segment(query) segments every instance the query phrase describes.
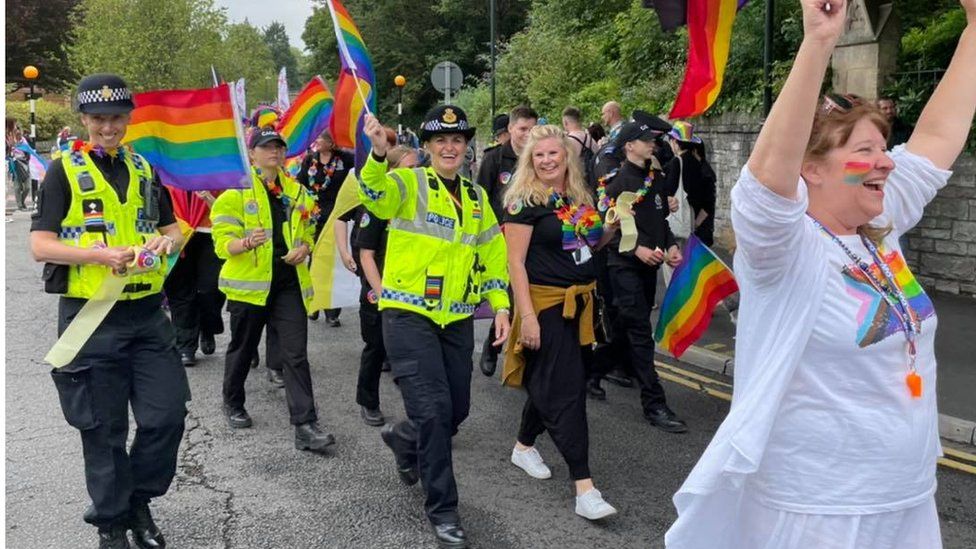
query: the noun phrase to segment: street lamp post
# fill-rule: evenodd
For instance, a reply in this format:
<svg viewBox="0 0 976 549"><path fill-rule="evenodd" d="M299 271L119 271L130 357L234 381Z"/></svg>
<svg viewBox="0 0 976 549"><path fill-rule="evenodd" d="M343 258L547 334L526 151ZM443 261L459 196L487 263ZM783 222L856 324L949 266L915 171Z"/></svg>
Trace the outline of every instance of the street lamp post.
<svg viewBox="0 0 976 549"><path fill-rule="evenodd" d="M402 90L406 83L406 79L403 75L398 75L394 78L394 82L398 90L397 115L397 133L398 139L403 134L402 123Z"/></svg>
<svg viewBox="0 0 976 549"><path fill-rule="evenodd" d="M23 68L23 76L29 81L29 92L30 128L30 137L29 141L32 148L36 148L36 109L34 87L35 81L39 75L39 71L34 65L29 65Z"/></svg>

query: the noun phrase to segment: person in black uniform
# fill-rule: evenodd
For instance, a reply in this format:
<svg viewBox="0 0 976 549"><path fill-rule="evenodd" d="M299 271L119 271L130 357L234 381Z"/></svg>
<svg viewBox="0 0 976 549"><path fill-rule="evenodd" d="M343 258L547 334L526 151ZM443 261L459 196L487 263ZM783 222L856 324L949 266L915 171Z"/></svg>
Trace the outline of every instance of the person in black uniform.
<svg viewBox="0 0 976 549"><path fill-rule="evenodd" d="M519 151L523 149L528 139L529 133L538 121L538 113L529 107L523 105L515 108L508 114L508 124L507 129L509 136L508 142L490 150L483 157L475 182L486 190L496 219L502 220L504 215L503 196L509 183L513 177L518 160ZM483 344L479 367L486 376L493 375L497 367L497 359L500 349L492 344L495 327L493 323Z"/></svg>
<svg viewBox="0 0 976 549"><path fill-rule="evenodd" d="M334 208L340 187L355 164L353 156L337 147L329 131L325 129L315 141L315 150L309 152L304 159L297 178L302 185L316 193L321 215L315 229L315 240L317 241L326 221ZM332 328L342 325L339 319L341 308L325 310L326 321ZM310 315L313 320L318 319L318 310Z"/></svg>
<svg viewBox="0 0 976 549"><path fill-rule="evenodd" d="M167 278L164 287L177 337L177 348L184 366L195 366L198 345L204 355L212 355L215 351L215 335L224 332L222 313L225 297L218 289L217 283L222 262L215 254L209 219L209 206L215 199L209 191L194 192L168 187L169 193L184 193L188 204L201 200L207 204L206 214L181 252L180 258Z"/></svg>
<svg viewBox="0 0 976 549"><path fill-rule="evenodd" d="M626 334L629 345L631 363L641 389L641 397L644 414L651 424L669 432L684 432L688 428L667 406L664 391L654 367L654 341L650 317L655 298L658 267L665 262L674 267L681 262L681 254L666 220L669 210L664 186L648 165L653 157L657 133L648 123L628 122L621 129L616 141L627 158L614 177L604 181L598 189L599 204L603 210L624 191L637 192L638 198L632 207L637 231L637 243L634 250L619 252L620 233L611 242L607 260L610 281L616 310L615 332Z"/></svg>
<svg viewBox="0 0 976 549"><path fill-rule="evenodd" d="M100 549L124 549L130 547L125 530L130 529L139 548L165 547L165 540L152 519L149 501L166 493L174 476L190 390L174 341L173 327L161 310L162 272L133 275L118 301L71 362L52 372L66 421L81 432L87 489L92 501L83 519L98 528ZM40 189L40 206L32 218L30 245L34 259L45 263L46 291L60 294L58 331L63 332L112 271L124 273L135 258L134 245L161 257L179 248L183 240L168 197L146 161L120 144L134 107L127 84L116 75L96 74L83 78L74 99L91 141L74 141L62 157L52 162ZM130 405L137 425L131 448L126 450Z"/></svg>
<svg viewBox="0 0 976 549"><path fill-rule="evenodd" d="M483 150L483 155L494 149L502 146L509 142L511 137L508 129L509 121L509 114L505 113L497 115L493 120L492 125L493 142ZM484 156L482 161L484 161Z"/></svg>
<svg viewBox="0 0 976 549"><path fill-rule="evenodd" d="M716 176L705 156L704 142L697 136L693 135L693 126L688 123L682 123L682 127L687 129L687 134L672 128L668 135L670 139L669 148L674 154L665 168L665 186L669 196L673 196L681 183L687 196L687 200L692 209L693 233L707 246L713 246L714 221L716 198Z"/></svg>

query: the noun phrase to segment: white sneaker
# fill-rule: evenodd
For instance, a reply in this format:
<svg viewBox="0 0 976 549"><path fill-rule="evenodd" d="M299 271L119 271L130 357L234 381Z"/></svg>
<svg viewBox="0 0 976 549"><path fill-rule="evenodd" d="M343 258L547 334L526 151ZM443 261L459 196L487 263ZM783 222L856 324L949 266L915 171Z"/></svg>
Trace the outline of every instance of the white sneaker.
<svg viewBox="0 0 976 549"><path fill-rule="evenodd" d="M551 478L551 471L545 464L540 454L533 446L526 450L521 451L513 447L511 458L512 463L523 470L530 476L537 479L547 479Z"/></svg>
<svg viewBox="0 0 976 549"><path fill-rule="evenodd" d="M576 497L576 504L575 513L578 515L590 520L598 520L616 514L617 510L603 499L601 493L595 488L583 494Z"/></svg>

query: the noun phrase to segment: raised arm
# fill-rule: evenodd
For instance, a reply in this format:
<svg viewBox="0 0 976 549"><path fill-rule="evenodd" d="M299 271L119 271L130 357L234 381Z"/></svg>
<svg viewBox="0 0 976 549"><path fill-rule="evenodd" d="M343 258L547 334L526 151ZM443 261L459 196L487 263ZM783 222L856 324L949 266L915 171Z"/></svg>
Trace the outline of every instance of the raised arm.
<svg viewBox="0 0 976 549"><path fill-rule="evenodd" d="M372 150L359 174L359 196L362 203L367 209L381 219L393 219L412 191L404 186L404 182L395 175L388 175L386 156L389 147L383 127L373 115L366 115L364 130L372 145Z"/></svg>
<svg viewBox="0 0 976 549"><path fill-rule="evenodd" d="M804 37L786 82L764 124L748 162L749 170L762 184L777 194L786 198L795 199L805 149L810 137L821 88L831 55L844 27L847 9L847 0L801 0L804 25Z"/></svg>
<svg viewBox="0 0 976 549"><path fill-rule="evenodd" d="M954 54L945 74L921 114L915 129L906 146L911 152L927 158L939 168L950 169L964 146L976 113L976 0L960 0L969 22L963 31Z"/></svg>

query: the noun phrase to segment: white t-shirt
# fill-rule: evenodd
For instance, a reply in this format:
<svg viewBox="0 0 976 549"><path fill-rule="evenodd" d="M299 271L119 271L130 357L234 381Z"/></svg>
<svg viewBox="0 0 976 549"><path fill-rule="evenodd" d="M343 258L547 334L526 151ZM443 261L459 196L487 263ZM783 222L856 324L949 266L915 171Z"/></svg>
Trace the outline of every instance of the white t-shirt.
<svg viewBox="0 0 976 549"><path fill-rule="evenodd" d="M751 485L764 505L789 511L824 514L864 514L904 509L922 502L936 490L936 460L941 451L938 434L934 340L937 322L932 302L915 279L904 260L896 237L890 234L879 251L921 321L916 368L923 381L922 398L913 399L905 381L909 364L906 336L890 302L882 298L839 245L823 233L829 274L823 301L810 338L784 396L765 454ZM840 236L841 241L869 266L873 264L872 256L858 235ZM886 280L879 268L871 267L878 280Z"/></svg>

